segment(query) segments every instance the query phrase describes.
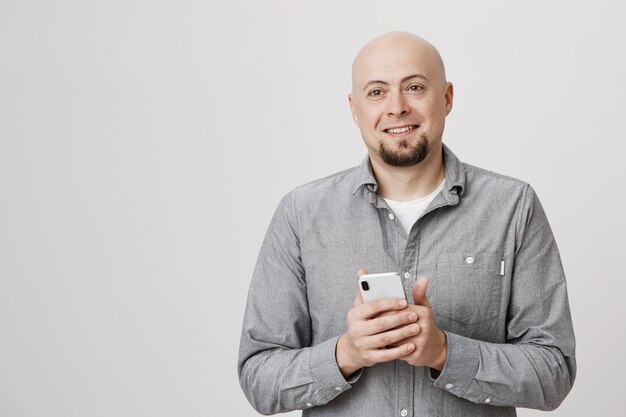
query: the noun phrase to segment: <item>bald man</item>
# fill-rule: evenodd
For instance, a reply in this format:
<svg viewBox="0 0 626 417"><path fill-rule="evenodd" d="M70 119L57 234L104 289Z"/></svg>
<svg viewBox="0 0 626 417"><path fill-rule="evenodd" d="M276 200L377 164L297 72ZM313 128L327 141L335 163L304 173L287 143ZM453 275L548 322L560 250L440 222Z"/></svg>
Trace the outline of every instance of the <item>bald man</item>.
<svg viewBox="0 0 626 417"><path fill-rule="evenodd" d="M526 183L460 162L442 141L445 119L453 107L453 86L446 78L444 64L437 50L425 40L409 33L391 32L371 41L359 52L353 63L350 108L368 151L361 165L294 189L283 198L269 226L251 282L241 338L238 368L241 386L252 406L264 415L301 409L303 416L514 416L516 407L554 410L570 391L575 377L575 344L563 270L556 245L544 211L533 189ZM398 272L407 298L385 298L364 302L358 292L356 276L367 273Z"/></svg>

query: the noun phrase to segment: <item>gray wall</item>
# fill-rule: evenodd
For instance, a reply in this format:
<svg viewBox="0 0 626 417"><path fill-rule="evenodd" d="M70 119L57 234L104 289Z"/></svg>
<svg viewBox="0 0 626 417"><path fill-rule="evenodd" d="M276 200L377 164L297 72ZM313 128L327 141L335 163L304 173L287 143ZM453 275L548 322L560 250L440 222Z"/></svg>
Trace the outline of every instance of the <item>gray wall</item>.
<svg viewBox="0 0 626 417"><path fill-rule="evenodd" d="M530 181L542 199L561 250L567 275L578 343L579 376L573 392L554 416L615 416L626 408L623 383L626 376L624 320L624 179L626 73L624 9L618 1L503 2L367 1L228 1L88 1L0 0L0 416L254 416L237 383L235 367L239 333L248 284L267 224L281 196L295 186L359 163L366 153L347 106L350 61L362 43L387 30L400 29L420 33L439 47L456 88L455 106L448 120L445 141L463 161ZM520 416L544 415L522 409Z"/></svg>

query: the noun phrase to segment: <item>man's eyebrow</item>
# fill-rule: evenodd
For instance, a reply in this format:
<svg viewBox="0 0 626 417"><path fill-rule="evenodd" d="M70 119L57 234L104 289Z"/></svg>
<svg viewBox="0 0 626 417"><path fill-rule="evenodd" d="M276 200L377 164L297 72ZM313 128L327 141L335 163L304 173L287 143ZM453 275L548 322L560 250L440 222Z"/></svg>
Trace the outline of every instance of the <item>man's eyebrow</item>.
<svg viewBox="0 0 626 417"><path fill-rule="evenodd" d="M418 78L422 79L427 82L431 82L430 81L427 77L422 74L414 74L406 77L401 80L401 84L413 78ZM369 86L373 84L377 84L388 85L388 82L381 80L369 80L365 85L363 89L364 90L366 90Z"/></svg>

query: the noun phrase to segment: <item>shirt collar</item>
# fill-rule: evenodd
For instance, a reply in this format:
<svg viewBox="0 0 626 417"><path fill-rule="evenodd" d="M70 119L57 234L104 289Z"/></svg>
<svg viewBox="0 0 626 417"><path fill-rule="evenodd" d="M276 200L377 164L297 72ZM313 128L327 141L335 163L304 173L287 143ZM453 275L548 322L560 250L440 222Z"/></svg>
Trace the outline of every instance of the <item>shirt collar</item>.
<svg viewBox="0 0 626 417"><path fill-rule="evenodd" d="M446 183L444 187L449 193L461 196L463 193L466 181L465 170L461 162L447 146L443 143L443 154Z"/></svg>
<svg viewBox="0 0 626 417"><path fill-rule="evenodd" d="M445 174L445 181L444 190L449 195L462 195L465 184L465 171L463 165L449 148L443 143L443 154ZM371 167L369 156L366 156L357 169L351 190L353 195L363 186L367 186L370 190L376 192L378 186ZM449 196L453 199L455 197Z"/></svg>
<svg viewBox="0 0 626 417"><path fill-rule="evenodd" d="M353 196L362 186L367 186L370 190L375 191L377 190L377 183L372 171L372 170L368 155L366 155L359 166L357 168L352 187L351 186Z"/></svg>

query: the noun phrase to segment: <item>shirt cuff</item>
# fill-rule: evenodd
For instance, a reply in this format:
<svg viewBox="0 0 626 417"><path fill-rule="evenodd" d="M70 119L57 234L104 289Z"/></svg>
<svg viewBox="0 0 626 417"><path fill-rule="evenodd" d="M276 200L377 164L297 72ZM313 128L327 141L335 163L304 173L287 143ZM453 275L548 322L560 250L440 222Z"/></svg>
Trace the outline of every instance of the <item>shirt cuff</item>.
<svg viewBox="0 0 626 417"><path fill-rule="evenodd" d="M310 357L309 368L314 380L314 386L316 397L319 396L319 403L323 404L331 400L343 392L349 390L352 384L356 382L360 377L362 370L357 371L346 380L343 376L336 362L336 346L340 336L336 336L313 347Z"/></svg>
<svg viewBox="0 0 626 417"><path fill-rule="evenodd" d="M464 397L474 380L477 373L480 360L480 353L477 341L449 332L445 332L447 339L447 357L443 368L434 381L434 385L439 388L443 389L459 397ZM432 372L430 376L435 376Z"/></svg>

